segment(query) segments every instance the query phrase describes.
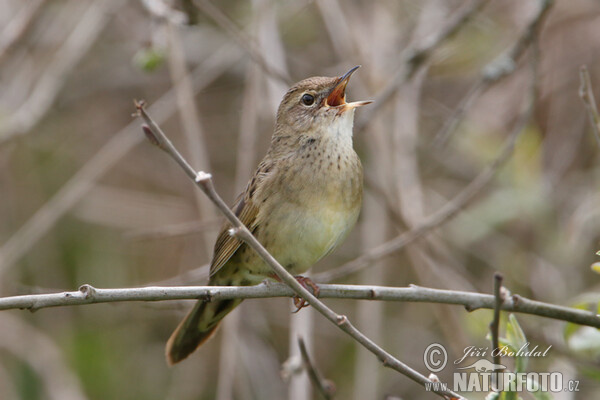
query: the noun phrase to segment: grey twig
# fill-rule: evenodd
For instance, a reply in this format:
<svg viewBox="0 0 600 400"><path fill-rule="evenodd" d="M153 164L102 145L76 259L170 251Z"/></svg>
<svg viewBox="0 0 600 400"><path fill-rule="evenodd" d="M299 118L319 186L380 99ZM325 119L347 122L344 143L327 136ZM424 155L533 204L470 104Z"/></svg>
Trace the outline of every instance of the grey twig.
<svg viewBox="0 0 600 400"><path fill-rule="evenodd" d="M493 358L493 363L498 365L502 361L498 350L499 348L499 335L500 313L504 299L502 292L503 275L497 272L494 275L494 313L492 322L490 324L490 330L492 343L492 347L495 352ZM498 373L494 370L492 373L492 383L494 388L498 388Z"/></svg>
<svg viewBox="0 0 600 400"><path fill-rule="evenodd" d="M16 13L12 19L5 27L0 34L0 63L5 60L7 55L26 34L37 16L41 10L46 0L32 0L23 3L20 10Z"/></svg>
<svg viewBox="0 0 600 400"><path fill-rule="evenodd" d="M116 133L103 146L43 205L0 247L0 277L16 261L25 254L27 250L49 231L51 227L87 193L93 186L95 181L104 174L143 139L137 133L139 125L135 120ZM239 50L228 47L224 47L210 57L194 70L194 90L198 91L213 81L235 63L239 60ZM157 120L164 121L176 111L175 89L172 88L161 97L152 105L151 109Z"/></svg>
<svg viewBox="0 0 600 400"><path fill-rule="evenodd" d="M374 248L365 254L333 270L314 275L315 280L329 282L337 280L365 269L374 261L398 251L410 243L420 238L433 229L439 226L454 216L490 182L496 172L508 159L512 153L516 140L525 127L529 120L533 109L532 101L530 105L522 115L510 134L498 156L487 168L478 175L460 192L454 198L428 217L418 226Z"/></svg>
<svg viewBox="0 0 600 400"><path fill-rule="evenodd" d="M433 147L441 148L448 140L457 127L462 118L476 99L491 86L510 74L515 71L517 63L531 43L535 42L541 26L553 4L555 0L540 0L539 8L530 21L523 33L508 51L491 62L483 68L480 77L472 86L440 130L436 135L432 143Z"/></svg>
<svg viewBox="0 0 600 400"><path fill-rule="evenodd" d="M26 101L13 112L8 120L0 126L0 144L16 136L25 134L37 124L50 109L60 91L63 87L69 74L78 64L95 42L115 11L124 3L120 0L111 0L113 1L91 2L79 21L44 70L44 74L39 79Z"/></svg>
<svg viewBox="0 0 600 400"><path fill-rule="evenodd" d="M335 385L331 381L324 379L316 368L311 361L310 357L306 348L303 338L299 336L298 343L304 366L313 385L323 397L324 399L328 400L333 399L335 395L336 389Z"/></svg>
<svg viewBox="0 0 600 400"><path fill-rule="evenodd" d="M590 76L586 64L580 67L580 76L581 84L579 90L579 94L584 104L589 117L593 132L598 146L600 146L600 117L593 92Z"/></svg>
<svg viewBox="0 0 600 400"><path fill-rule="evenodd" d="M205 299L214 301L237 298L246 299L258 298L291 297L298 294L285 284L268 282L253 286L242 287L228 286L156 286L137 288L117 288L111 289L95 288L90 285L82 285L78 291L0 297L0 310L23 309L34 311L44 308L81 305L86 304L137 301L149 302L158 301L192 299ZM394 287L363 285L318 284L320 289L319 297L343 299L451 304L464 306L466 310L470 312L481 309L494 309L496 305L496 297L490 294L429 288L413 285L406 287ZM564 321L586 326L600 328L600 316L593 312L532 300L515 294L503 300L500 310L532 315Z"/></svg>
<svg viewBox="0 0 600 400"><path fill-rule="evenodd" d="M217 7L208 0L195 0L194 3L200 10L214 21L218 25L232 36L233 38L248 54L268 75L277 79L289 86L292 84L290 77L285 73L279 70L274 69L264 58L254 42L246 36L240 28L225 14Z"/></svg>
<svg viewBox="0 0 600 400"><path fill-rule="evenodd" d="M337 280L365 269L375 261L398 251L455 216L479 193L490 183L497 170L508 160L512 153L517 139L524 130L532 115L537 95L538 77L538 67L537 46L534 46L531 64L532 76L528 99L519 118L505 142L496 159L485 169L479 174L460 192L450 201L434 213L429 216L418 226L376 247L359 257L335 269L315 275L314 280L328 282Z"/></svg>
<svg viewBox="0 0 600 400"><path fill-rule="evenodd" d="M451 20L436 36L428 38L421 43L406 49L402 52L400 67L387 86L376 95L374 103L368 109L361 113L362 117L357 121L356 126L357 131L363 130L376 112L387 103L397 91L400 86L412 78L413 74L417 71L419 66L423 65L430 57L434 50L441 44L459 31L473 15L481 9L490 0L473 0L468 5L461 8Z"/></svg>
<svg viewBox="0 0 600 400"><path fill-rule="evenodd" d="M431 382L428 378L401 362L372 341L353 326L346 316L337 314L318 299L298 282L256 239L234 214L214 189L211 175L202 171L196 172L181 155L158 126L145 111L143 102L138 102L136 106L146 125L143 125L143 131L150 141L163 150L175 160L189 177L194 180L196 184L213 202L225 216L233 227L229 232L243 241L259 254L262 259L273 269L274 273L298 295L304 299L316 310L367 349L377 356L384 365L397 371L423 386ZM435 392L441 396L448 396L461 397L450 391L441 391Z"/></svg>
<svg viewBox="0 0 600 400"><path fill-rule="evenodd" d="M197 221L192 221L170 224L152 228L141 228L128 231L123 234L123 238L130 240L154 240L200 233L203 233L211 229L218 229L222 222L221 218L213 217Z"/></svg>

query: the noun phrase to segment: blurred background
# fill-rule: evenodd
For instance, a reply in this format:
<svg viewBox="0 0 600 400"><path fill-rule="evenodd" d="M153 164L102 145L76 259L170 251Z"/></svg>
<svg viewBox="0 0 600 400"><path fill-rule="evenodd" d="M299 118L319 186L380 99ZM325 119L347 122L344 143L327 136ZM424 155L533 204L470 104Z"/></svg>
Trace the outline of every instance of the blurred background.
<svg viewBox="0 0 600 400"><path fill-rule="evenodd" d="M240 192L268 147L278 103L291 83L315 75L336 76L362 64L348 86L348 99L376 101L356 114L355 145L366 171L365 202L359 223L342 247L315 266L316 281L403 286L414 284L438 288L492 293L494 272L499 271L510 292L547 302L597 310L600 277L590 268L600 247L599 148L579 93L579 67L586 64L600 96L600 4L593 0L556 0L553 5L541 0L314 1L230 0L224 1L0 0L0 295L73 290L85 283L101 288L205 283L213 244L221 221L217 212L172 161L145 141L133 113L133 99L146 99L151 113L195 168L212 172L217 191L229 202ZM0 312L0 399L321 399L306 380L298 354L297 335L305 337L314 365L337 387L337 399L391 399L438 398L386 367L310 308L293 315L290 299L245 300L210 343L172 369L164 361L164 343L192 302L120 303L46 309L33 313L17 310ZM443 343L452 361L460 358L467 346L492 347L486 336L493 313L489 310L467 312L461 307L430 304L326 300L335 311L347 314L356 326L391 353L424 374L423 352L430 343ZM562 373L565 379L579 379L579 393L555 393L553 399L600 398L600 336L596 330L527 315L516 316L532 346L553 346L546 357L529 359L527 371ZM428 222L431 227L421 239L370 258L365 269L348 275L341 266ZM441 380L452 380L452 364L438 374Z"/></svg>

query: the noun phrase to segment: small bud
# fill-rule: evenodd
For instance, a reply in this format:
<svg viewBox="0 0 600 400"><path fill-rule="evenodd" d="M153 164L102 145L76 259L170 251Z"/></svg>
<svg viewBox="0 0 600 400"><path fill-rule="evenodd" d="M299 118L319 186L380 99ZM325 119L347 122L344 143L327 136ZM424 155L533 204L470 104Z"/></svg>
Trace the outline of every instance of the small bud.
<svg viewBox="0 0 600 400"><path fill-rule="evenodd" d="M196 175L195 181L197 182L201 182L206 180L210 180L212 177L212 175L203 171L198 171Z"/></svg>
<svg viewBox="0 0 600 400"><path fill-rule="evenodd" d="M142 124L142 129L147 139L154 145L158 147L160 147L160 143L158 139L155 135L153 131L151 129L147 124Z"/></svg>

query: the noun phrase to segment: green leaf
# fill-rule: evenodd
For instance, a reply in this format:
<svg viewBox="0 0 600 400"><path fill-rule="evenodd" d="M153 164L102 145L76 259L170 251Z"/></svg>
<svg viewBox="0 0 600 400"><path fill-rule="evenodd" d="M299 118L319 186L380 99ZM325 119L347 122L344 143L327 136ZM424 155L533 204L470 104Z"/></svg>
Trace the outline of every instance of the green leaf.
<svg viewBox="0 0 600 400"><path fill-rule="evenodd" d="M510 314L508 323L507 321L506 335L507 339L511 344L514 348L518 349L527 343L527 339L514 314Z"/></svg>
<svg viewBox="0 0 600 400"><path fill-rule="evenodd" d="M582 326L574 323L568 322L565 326L563 334L565 341L568 341L572 335L576 333ZM580 310L584 310L589 311L590 309L590 302L586 299L582 299L582 301L575 304L571 305L572 308ZM595 299L594 304L600 306L600 302Z"/></svg>
<svg viewBox="0 0 600 400"><path fill-rule="evenodd" d="M491 392L486 395L485 400L500 400L500 396L501 394L497 392Z"/></svg>
<svg viewBox="0 0 600 400"><path fill-rule="evenodd" d="M145 48L138 51L134 56L133 61L135 66L140 69L146 72L153 72L163 64L166 58L165 54L162 50L154 48Z"/></svg>

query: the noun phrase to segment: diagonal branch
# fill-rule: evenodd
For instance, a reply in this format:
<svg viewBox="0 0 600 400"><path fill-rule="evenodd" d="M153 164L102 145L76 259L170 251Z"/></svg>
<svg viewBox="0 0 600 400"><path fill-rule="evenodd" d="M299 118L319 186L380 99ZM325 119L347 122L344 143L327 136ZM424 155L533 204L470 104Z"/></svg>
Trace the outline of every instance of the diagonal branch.
<svg viewBox="0 0 600 400"><path fill-rule="evenodd" d="M316 310L367 349L377 356L384 365L397 371L423 386L431 384L429 379L391 355L353 326L347 317L336 313L317 298L297 281L258 241L229 208L215 190L212 181L211 175L201 171L197 173L185 160L158 126L145 111L143 102L135 105L147 125L143 125L143 130L149 140L170 155L182 168L187 175L196 182L197 186L206 194L226 217L233 227L229 232L243 241L259 254L262 259L273 269L274 273L298 295L304 299ZM443 397L448 396L460 398L460 396L448 390L438 390L437 394Z"/></svg>
<svg viewBox="0 0 600 400"><path fill-rule="evenodd" d="M356 130L361 131L365 128L375 113L387 103L404 83L411 79L414 74L430 57L435 49L459 31L474 14L487 4L489 0L473 0L466 6L462 7L445 27L435 36L428 38L421 43L406 49L402 52L401 59L400 68L391 79L389 84L376 95L374 103L366 110L361 114L362 116L356 124Z"/></svg>
<svg viewBox="0 0 600 400"><path fill-rule="evenodd" d="M318 389L319 393L327 400L333 399L335 395L336 389L334 383L325 379L324 379L320 373L313 364L311 360L303 338L299 336L298 343L303 361L305 367L308 373L310 379L314 387Z"/></svg>
<svg viewBox="0 0 600 400"><path fill-rule="evenodd" d="M590 75L587 68L584 64L580 69L580 75L581 85L579 90L579 94L584 104L589 117L592 128L597 143L600 147L600 117L593 92Z"/></svg>
<svg viewBox="0 0 600 400"><path fill-rule="evenodd" d="M515 71L517 63L531 43L535 43L542 25L546 18L555 0L539 0L539 8L529 22L526 28L522 34L508 51L494 60L484 67L479 78L472 86L467 93L461 100L456 108L440 130L436 135L432 143L433 147L441 148L445 145L465 114L477 98L490 87Z"/></svg>

